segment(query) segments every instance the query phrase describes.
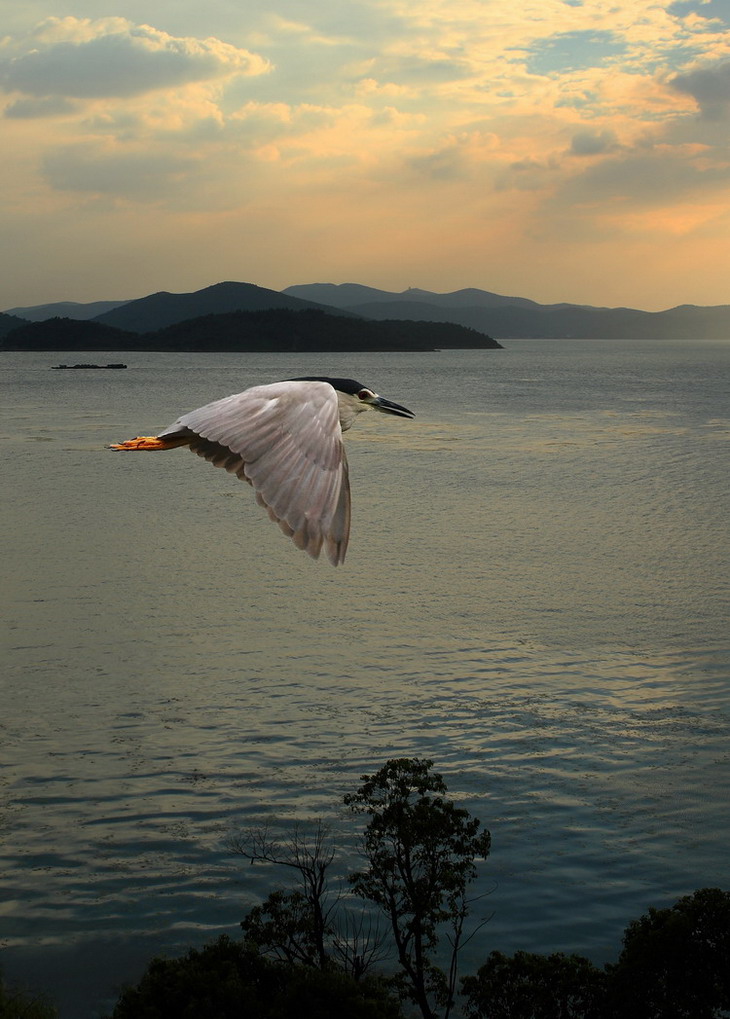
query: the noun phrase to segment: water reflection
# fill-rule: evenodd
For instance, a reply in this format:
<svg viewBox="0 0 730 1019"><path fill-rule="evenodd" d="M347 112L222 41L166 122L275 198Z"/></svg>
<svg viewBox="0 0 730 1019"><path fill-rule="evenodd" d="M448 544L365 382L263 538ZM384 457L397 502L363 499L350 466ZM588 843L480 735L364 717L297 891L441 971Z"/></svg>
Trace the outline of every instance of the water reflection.
<svg viewBox="0 0 730 1019"><path fill-rule="evenodd" d="M415 409L418 421L395 432L372 415L348 435L355 512L348 563L338 571L297 554L254 504L249 488L183 451L159 457L119 458L102 446L144 422L163 425L181 411L259 380L320 373L308 360L191 358L178 364L162 355L102 382L46 370L42 357L13 355L0 372L0 431L7 482L2 491L7 650L0 724L4 770L0 792L3 965L32 972L38 948L63 954L53 991L75 967L76 985L90 976L67 946L107 938L98 976L144 962L130 938L167 952L237 923L247 902L266 891L267 874L238 866L224 851L225 835L256 817L329 817L352 840L338 805L360 776L395 755L432 757L454 794L493 830L494 846L484 879L494 917L487 929L488 948L583 951L599 959L612 954L627 920L702 885L728 885L725 840L728 819L727 476L721 437L728 435L722 359L697 367L682 348L658 373L651 350L637 367L630 351L594 346L580 354L521 347L484 362L471 351L414 362L393 356L329 369L366 378Z"/></svg>

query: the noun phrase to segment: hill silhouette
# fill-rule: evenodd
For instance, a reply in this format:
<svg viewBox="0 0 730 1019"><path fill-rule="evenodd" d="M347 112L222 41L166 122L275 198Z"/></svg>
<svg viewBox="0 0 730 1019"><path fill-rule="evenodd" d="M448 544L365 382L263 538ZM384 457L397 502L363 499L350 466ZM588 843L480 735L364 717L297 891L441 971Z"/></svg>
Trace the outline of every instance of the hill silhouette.
<svg viewBox="0 0 730 1019"><path fill-rule="evenodd" d="M411 287L401 292L386 291L353 283L341 284L318 283L289 286L282 292L291 296L319 302L345 310L353 307L384 303L424 304L452 308L476 307L491 308L514 306L537 309L544 306L526 298L499 295L490 291L468 288L444 294ZM557 305L553 307L564 307L570 305Z"/></svg>
<svg viewBox="0 0 730 1019"><path fill-rule="evenodd" d="M658 312L650 312L627 308L604 308L565 303L542 305L524 298L510 297L472 288L443 294L412 288L400 293L379 290L354 284L313 284L288 287L283 293L328 303L343 310L377 319L415 318L433 321L448 321L486 332L501 339L514 338L691 339L730 339L730 305L707 307L684 305Z"/></svg>
<svg viewBox="0 0 730 1019"><path fill-rule="evenodd" d="M12 331L24 325L25 321L21 318L9 313L0 313L0 339Z"/></svg>
<svg viewBox="0 0 730 1019"><path fill-rule="evenodd" d="M487 336L508 338L663 339L730 339L730 304L710 307L683 305L655 313L629 308L611 308L565 303L543 305L526 298L502 295L472 287L444 294L413 288L398 293L355 284L308 284L292 286L280 292L247 283L224 282L190 293L161 292L111 307L102 314L91 315L99 306L115 305L115 301L81 305L70 302L11 310L22 311L35 320L45 317L49 309L59 309L66 319L85 320L145 336L180 323L210 315L275 310L319 310L335 315L379 321L415 321L454 324ZM18 326L8 315L0 315L0 337ZM438 344L445 347L462 345L463 337L450 342L447 337Z"/></svg>
<svg viewBox="0 0 730 1019"><path fill-rule="evenodd" d="M92 351L140 349L129 345L137 343L137 335L92 322L56 317L42 322L27 322L0 338L0 350L37 350Z"/></svg>
<svg viewBox="0 0 730 1019"><path fill-rule="evenodd" d="M43 321L56 317L83 320L94 318L128 302L124 301L98 301L86 303L67 301L58 302L34 306L20 307L7 309L6 314L17 316L28 321Z"/></svg>
<svg viewBox="0 0 730 1019"><path fill-rule="evenodd" d="M140 334L123 330L98 322L56 318L43 322L25 324L0 339L0 349L10 350L117 351L251 351L426 351L451 347L479 349L498 349L500 345L495 340L462 326L446 323L368 320L312 308L301 311L282 309L209 315L183 321L154 332Z"/></svg>
<svg viewBox="0 0 730 1019"><path fill-rule="evenodd" d="M244 344L247 351L323 351L356 350L364 351L411 350L425 351L448 347L473 348L498 348L496 341L477 332L449 323L402 321L375 321L332 314L316 308L302 311L283 309L260 312L236 312L214 315L182 322L144 337L147 349L204 350L237 350Z"/></svg>
<svg viewBox="0 0 730 1019"><path fill-rule="evenodd" d="M209 315L241 311L251 312L278 309L303 310L322 307L320 303L287 295L248 283L222 282L195 292L179 294L160 292L124 304L94 318L97 323L139 333L150 333L184 321Z"/></svg>

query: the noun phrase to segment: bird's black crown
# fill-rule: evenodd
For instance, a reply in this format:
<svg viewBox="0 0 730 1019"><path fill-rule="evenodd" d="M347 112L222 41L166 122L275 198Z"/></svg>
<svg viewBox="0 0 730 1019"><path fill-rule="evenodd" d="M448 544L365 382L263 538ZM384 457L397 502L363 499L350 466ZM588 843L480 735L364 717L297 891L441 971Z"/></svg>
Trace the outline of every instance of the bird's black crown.
<svg viewBox="0 0 730 1019"><path fill-rule="evenodd" d="M356 395L369 388L352 379L335 377L323 377L309 376L292 379L289 381L315 381L328 383L337 391L352 395Z"/></svg>

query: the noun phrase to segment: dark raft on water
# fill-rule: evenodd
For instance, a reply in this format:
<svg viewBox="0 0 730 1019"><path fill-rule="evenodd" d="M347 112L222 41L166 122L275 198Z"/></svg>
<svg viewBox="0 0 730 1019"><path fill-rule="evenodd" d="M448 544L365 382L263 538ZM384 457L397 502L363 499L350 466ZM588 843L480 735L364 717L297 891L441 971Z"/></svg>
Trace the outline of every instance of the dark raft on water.
<svg viewBox="0 0 730 1019"><path fill-rule="evenodd" d="M126 369L127 365L123 363L112 363L104 365L88 363L80 363L71 365L63 364L52 366L52 370L63 370L86 369Z"/></svg>

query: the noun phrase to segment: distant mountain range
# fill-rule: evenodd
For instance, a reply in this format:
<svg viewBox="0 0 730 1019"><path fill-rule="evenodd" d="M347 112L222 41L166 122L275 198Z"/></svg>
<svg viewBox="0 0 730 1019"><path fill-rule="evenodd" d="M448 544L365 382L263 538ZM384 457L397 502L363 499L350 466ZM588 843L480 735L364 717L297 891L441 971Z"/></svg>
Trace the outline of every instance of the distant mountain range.
<svg viewBox="0 0 730 1019"><path fill-rule="evenodd" d="M376 319L410 319L454 322L489 334L500 339L520 338L685 339L730 339L730 305L708 307L684 305L660 312L649 312L627 308L604 308L564 303L545 306L521 297L509 297L478 289L468 289L442 294L412 288L400 293L383 291L355 284L312 284L288 287L283 293L333 306Z"/></svg>
<svg viewBox="0 0 730 1019"><path fill-rule="evenodd" d="M98 301L89 303L67 302L59 302L27 307L19 307L8 309L4 314L16 316L27 321L43 321L55 317L60 317L78 320L86 320L91 319L128 302L122 301Z"/></svg>
<svg viewBox="0 0 730 1019"><path fill-rule="evenodd" d="M379 320L249 284L225 282L188 294L159 293L127 303L107 302L107 309L93 317L54 316L44 320L24 321L13 315L0 315L0 350L128 351L139 350L176 351L336 351L432 350L446 348L498 349L500 345L490 337L461 324L435 321ZM69 305L70 311L89 307ZM38 315L38 308L24 309Z"/></svg>
<svg viewBox="0 0 730 1019"><path fill-rule="evenodd" d="M0 315L0 347L7 349L122 350L126 349L173 350L427 349L457 347L495 348L501 345L491 338L686 339L730 338L730 305L707 307L683 305L657 313L627 308L603 308L565 303L549 305L472 288L443 294L412 288L402 292L390 292L355 284L310 284L291 286L280 292L245 283L223 282L192 293L174 294L161 291L133 301L80 303L67 302L12 309ZM301 319L291 314L309 312Z"/></svg>

